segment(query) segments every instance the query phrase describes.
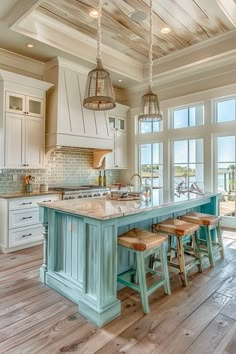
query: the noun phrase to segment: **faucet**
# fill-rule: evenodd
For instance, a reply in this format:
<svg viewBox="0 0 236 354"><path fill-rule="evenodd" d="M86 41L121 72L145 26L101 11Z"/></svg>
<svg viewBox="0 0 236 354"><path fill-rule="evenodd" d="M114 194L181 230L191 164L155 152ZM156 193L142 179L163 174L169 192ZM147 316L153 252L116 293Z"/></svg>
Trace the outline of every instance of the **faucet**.
<svg viewBox="0 0 236 354"><path fill-rule="evenodd" d="M131 178L131 183L132 181L132 180L135 176L139 178L139 184L140 184L139 188L139 192L141 192L142 186L142 177L138 174L136 173L132 175Z"/></svg>

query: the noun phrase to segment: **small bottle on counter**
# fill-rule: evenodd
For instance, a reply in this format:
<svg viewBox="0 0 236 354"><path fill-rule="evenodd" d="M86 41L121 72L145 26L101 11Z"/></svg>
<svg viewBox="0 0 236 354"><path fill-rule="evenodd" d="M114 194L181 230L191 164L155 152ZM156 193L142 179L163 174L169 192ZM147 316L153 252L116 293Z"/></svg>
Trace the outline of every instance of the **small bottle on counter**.
<svg viewBox="0 0 236 354"><path fill-rule="evenodd" d="M104 170L103 182L103 186L106 186L106 171Z"/></svg>
<svg viewBox="0 0 236 354"><path fill-rule="evenodd" d="M103 185L102 173L100 170L99 173L98 185L101 186Z"/></svg>

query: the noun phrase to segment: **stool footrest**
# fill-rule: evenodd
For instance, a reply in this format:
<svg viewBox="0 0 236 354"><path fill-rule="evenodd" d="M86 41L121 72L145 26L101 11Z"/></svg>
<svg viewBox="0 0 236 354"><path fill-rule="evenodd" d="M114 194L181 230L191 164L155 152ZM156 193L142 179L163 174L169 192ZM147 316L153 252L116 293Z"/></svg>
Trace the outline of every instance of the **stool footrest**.
<svg viewBox="0 0 236 354"><path fill-rule="evenodd" d="M119 275L117 278L118 281L122 284L129 287L130 288L136 291L140 292L140 288L138 284L137 286L136 284L126 280L122 275Z"/></svg>

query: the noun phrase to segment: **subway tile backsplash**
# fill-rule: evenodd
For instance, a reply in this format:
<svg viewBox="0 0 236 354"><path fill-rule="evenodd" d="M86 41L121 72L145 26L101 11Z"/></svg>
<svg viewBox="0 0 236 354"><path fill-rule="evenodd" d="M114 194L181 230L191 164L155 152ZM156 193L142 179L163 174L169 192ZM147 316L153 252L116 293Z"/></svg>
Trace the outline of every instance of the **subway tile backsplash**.
<svg viewBox="0 0 236 354"><path fill-rule="evenodd" d="M45 169L21 170L18 169L14 170L0 170L0 193L17 192L25 191L24 175L31 175L35 177L35 181L33 184L33 190L38 191L41 183L48 183L49 186L58 185L67 185L90 184L98 184L98 180L99 170L94 169L92 168L93 158L93 153L89 151L84 152L54 151L51 155ZM119 182L120 172L116 170L106 171L107 179L107 184L114 182ZM13 176L17 176L17 181L13 182Z"/></svg>

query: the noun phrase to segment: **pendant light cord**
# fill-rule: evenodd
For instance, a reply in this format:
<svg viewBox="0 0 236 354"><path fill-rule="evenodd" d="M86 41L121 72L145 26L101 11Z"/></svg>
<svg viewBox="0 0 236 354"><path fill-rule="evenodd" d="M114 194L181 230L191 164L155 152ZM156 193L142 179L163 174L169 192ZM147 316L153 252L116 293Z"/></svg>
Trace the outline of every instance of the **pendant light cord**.
<svg viewBox="0 0 236 354"><path fill-rule="evenodd" d="M98 10L97 27L97 62L100 61L101 61L101 24L102 8L102 0L98 0Z"/></svg>
<svg viewBox="0 0 236 354"><path fill-rule="evenodd" d="M150 0L150 39L149 56L149 84L150 92L152 89L152 78L153 60L152 50L153 44L153 15L152 4L152 0Z"/></svg>

